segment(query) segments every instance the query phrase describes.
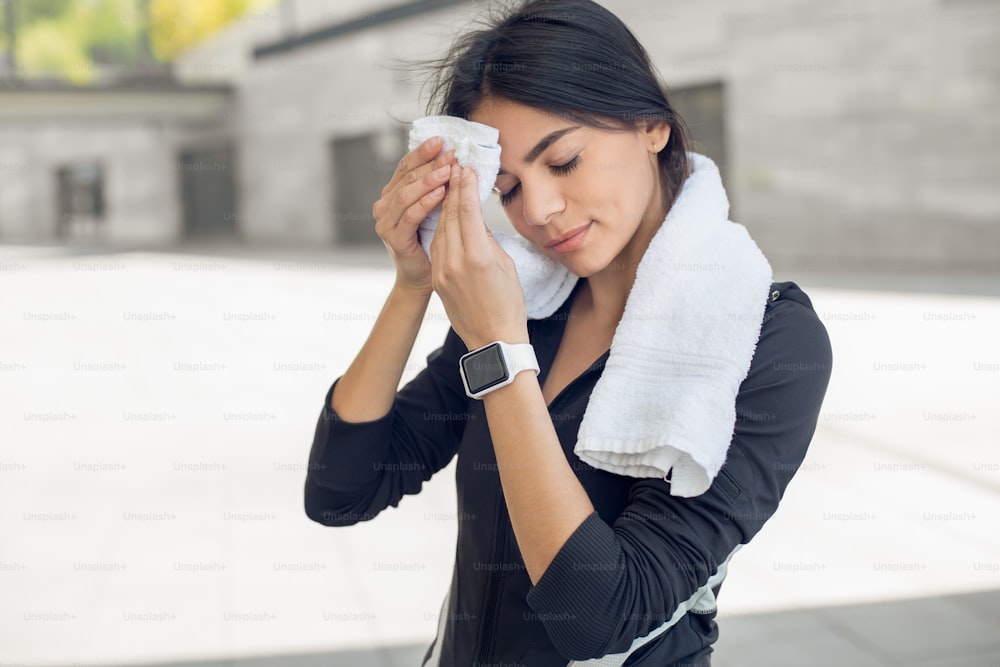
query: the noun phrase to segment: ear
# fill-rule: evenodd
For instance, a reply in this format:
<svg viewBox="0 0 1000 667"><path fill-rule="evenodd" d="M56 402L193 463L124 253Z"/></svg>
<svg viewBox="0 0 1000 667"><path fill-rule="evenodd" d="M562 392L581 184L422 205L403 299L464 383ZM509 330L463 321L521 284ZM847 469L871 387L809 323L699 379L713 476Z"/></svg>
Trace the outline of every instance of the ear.
<svg viewBox="0 0 1000 667"><path fill-rule="evenodd" d="M650 151L654 153L658 153L663 150L668 142L671 131L671 127L668 123L661 121L648 121L640 131Z"/></svg>

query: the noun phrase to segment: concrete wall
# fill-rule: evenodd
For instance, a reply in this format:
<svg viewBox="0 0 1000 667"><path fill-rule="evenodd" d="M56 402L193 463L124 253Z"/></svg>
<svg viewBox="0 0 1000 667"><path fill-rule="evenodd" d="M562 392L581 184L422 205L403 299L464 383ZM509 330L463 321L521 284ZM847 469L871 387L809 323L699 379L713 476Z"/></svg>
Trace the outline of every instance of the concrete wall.
<svg viewBox="0 0 1000 667"><path fill-rule="evenodd" d="M281 0L281 2L250 13L225 28L211 38L195 46L178 57L174 64L174 72L179 81L191 83L237 83L245 79L255 64L252 54L253 48L259 44L274 42L285 37L368 15L390 6L406 4L406 0Z"/></svg>
<svg viewBox="0 0 1000 667"><path fill-rule="evenodd" d="M997 154L1000 120L1000 4L973 0L892 0L868 1L770 0L749 5L732 0L703 3L672 3L668 9L641 10L630 0L607 0L604 4L624 18L649 49L670 87L721 78L726 84L727 130L731 200L759 244L778 264L818 268L893 267L1000 270L1000 159Z"/></svg>
<svg viewBox="0 0 1000 667"><path fill-rule="evenodd" d="M1000 127L1000 6L990 2L929 0L879 1L762 0L751 7L736 0L663 4L653 0L604 0L605 5L624 19L646 46L671 89L722 80L726 93L726 135L731 202L775 265L832 268L1000 269L1000 163L996 150ZM437 12L418 21L409 20L258 60L245 80L239 102L250 120L241 126L249 225L254 235L288 236L314 242L333 242L328 141L335 135L388 127L392 111L408 120L420 114L414 86L402 85L385 65L395 56L417 57L442 51L480 2Z"/></svg>
<svg viewBox="0 0 1000 667"><path fill-rule="evenodd" d="M0 239L6 242L37 242L55 240L58 203L56 169L69 163L99 161L104 167L104 188L106 214L100 239L116 243L164 243L179 239L180 223L179 200L171 186L175 179L173 156L163 148L174 140L169 131L149 128L140 123L99 127L88 124L57 123L27 128L0 127L0 143L3 147L5 183L0 189Z"/></svg>
<svg viewBox="0 0 1000 667"><path fill-rule="evenodd" d="M603 0L645 43L671 91L718 81L724 85L728 192L737 221L746 225L776 267L1000 270L1000 156L1000 4L983 0L760 0L751 6L739 0L663 3L656 0ZM485 3L473 0L455 6L256 59L252 47L287 34L287 18L279 9L251 18L186 56L177 71L188 77L223 71L237 82L233 107L203 105L195 114L142 112L121 101L117 118L49 104L50 116L22 110L10 116L10 93L0 93L0 239L46 238L55 223L54 164L98 154L108 161L109 228L115 240L163 243L179 237L181 218L175 159L180 147L231 141L236 146L239 237L255 243L334 244L338 241L331 142L337 138L390 130L423 114L418 82L408 81L393 66L398 62L440 55ZM298 2L293 19L302 30L358 16L369 17L396 0L380 0L366 10L353 0L343 4ZM486 208L491 225L511 231L492 197ZM395 163L380 164L387 182Z"/></svg>
<svg viewBox="0 0 1000 667"><path fill-rule="evenodd" d="M406 20L258 60L240 86L238 104L242 116L237 127L243 156L240 163L245 223L248 239L306 243L335 243L338 224L361 224L356 220L337 221L334 212L332 140L371 133L391 133L399 120L407 122L423 114L417 103L419 84L407 82L394 66L396 59L432 56L468 18L467 10L434 12L418 20ZM511 229L497 206L490 209L490 220L501 228ZM397 164L387 161L379 165L387 183Z"/></svg>
<svg viewBox="0 0 1000 667"><path fill-rule="evenodd" d="M0 242L54 242L59 211L57 169L68 164L96 161L103 165L105 214L99 237L89 239L119 245L169 245L182 239L183 227L181 204L179 151L184 147L231 139L223 121L228 96L222 93L124 94L115 92L37 91L0 93Z"/></svg>

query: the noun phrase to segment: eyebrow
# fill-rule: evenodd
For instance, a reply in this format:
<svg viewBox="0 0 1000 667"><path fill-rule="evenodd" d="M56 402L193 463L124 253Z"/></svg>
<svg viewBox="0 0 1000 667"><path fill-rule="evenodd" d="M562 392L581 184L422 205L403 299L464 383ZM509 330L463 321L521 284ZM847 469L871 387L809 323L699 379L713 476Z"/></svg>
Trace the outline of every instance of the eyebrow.
<svg viewBox="0 0 1000 667"><path fill-rule="evenodd" d="M557 130L551 133L538 142L534 148L525 156L524 161L527 164L531 164L552 144L567 134L581 128L579 126L573 126ZM497 174L510 174L502 168L501 168Z"/></svg>

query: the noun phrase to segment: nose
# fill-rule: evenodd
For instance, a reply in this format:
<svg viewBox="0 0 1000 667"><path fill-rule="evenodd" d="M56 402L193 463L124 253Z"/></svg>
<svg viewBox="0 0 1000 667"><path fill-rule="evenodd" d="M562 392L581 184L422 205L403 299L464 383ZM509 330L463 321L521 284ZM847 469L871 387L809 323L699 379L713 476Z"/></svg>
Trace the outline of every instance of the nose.
<svg viewBox="0 0 1000 667"><path fill-rule="evenodd" d="M548 224L553 216L563 211L566 204L558 186L553 179L539 176L529 182L523 179L521 184L522 204L522 211L524 219L527 224L538 226Z"/></svg>

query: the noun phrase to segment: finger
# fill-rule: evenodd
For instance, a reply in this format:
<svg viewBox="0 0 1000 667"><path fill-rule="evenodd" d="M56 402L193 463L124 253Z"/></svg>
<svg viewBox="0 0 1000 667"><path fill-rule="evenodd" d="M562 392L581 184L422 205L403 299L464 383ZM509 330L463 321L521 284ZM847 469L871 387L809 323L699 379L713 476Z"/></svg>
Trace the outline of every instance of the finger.
<svg viewBox="0 0 1000 667"><path fill-rule="evenodd" d="M446 247L446 243L440 221L433 234L428 250L428 256L432 266L432 271L436 271L441 262L438 262L439 258L443 256L443 252Z"/></svg>
<svg viewBox="0 0 1000 667"><path fill-rule="evenodd" d="M433 233L428 250L429 256L432 266L432 271L437 270L443 262L436 261L440 258L447 256L447 239L443 222L445 201L447 201L448 187L443 185L444 196L441 205L440 214L438 218L438 223Z"/></svg>
<svg viewBox="0 0 1000 667"><path fill-rule="evenodd" d="M464 251L461 233L459 216L460 216L461 167L454 165L451 169L451 175L447 193L442 206L441 220L435 235L444 233L448 238L448 257L459 260Z"/></svg>
<svg viewBox="0 0 1000 667"><path fill-rule="evenodd" d="M399 220L398 226L415 230L427 217L435 207L442 203L446 192L446 187L441 185L422 197L404 211Z"/></svg>
<svg viewBox="0 0 1000 667"><path fill-rule="evenodd" d="M420 185L429 174L455 163L454 150L450 150L440 155L436 158L404 173L400 174L397 178L383 189L382 198L390 201L397 196L401 188L411 188L403 197L418 198L424 194ZM447 180L448 171L443 170L444 178L439 180ZM413 193L414 188L419 194ZM435 182L432 186L437 187Z"/></svg>
<svg viewBox="0 0 1000 667"><path fill-rule="evenodd" d="M433 137L416 148L401 159L391 179L382 190L383 197L401 185L415 183L428 173L442 166L453 164L457 162L454 149L444 151L440 150L444 147L443 140L439 137ZM435 147L433 149L427 148L427 153L422 152L429 146ZM428 143L436 140L441 140L435 143Z"/></svg>
<svg viewBox="0 0 1000 667"><path fill-rule="evenodd" d="M450 170L447 165L428 172L419 180L411 184L399 187L378 201L373 207L373 214L377 221L381 221L383 225L391 229L396 227L405 217L407 222L418 224L424 217L416 218L421 210L425 210L424 218L430 209L426 209L426 195L431 195L440 203L443 193L438 191L442 186L446 185L450 177ZM410 208L422 201L424 203L415 210L408 213Z"/></svg>
<svg viewBox="0 0 1000 667"><path fill-rule="evenodd" d="M401 179L408 173L432 161L440 153L443 146L443 139L439 136L434 136L423 142L400 159L390 180L383 190L383 195L387 193L400 183Z"/></svg>
<svg viewBox="0 0 1000 667"><path fill-rule="evenodd" d="M459 201L459 208L460 234L463 245L466 251L475 253L485 258L491 254L490 244L479 198L477 176L473 169L467 167L462 169L460 178Z"/></svg>

